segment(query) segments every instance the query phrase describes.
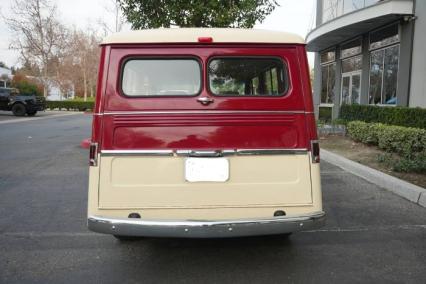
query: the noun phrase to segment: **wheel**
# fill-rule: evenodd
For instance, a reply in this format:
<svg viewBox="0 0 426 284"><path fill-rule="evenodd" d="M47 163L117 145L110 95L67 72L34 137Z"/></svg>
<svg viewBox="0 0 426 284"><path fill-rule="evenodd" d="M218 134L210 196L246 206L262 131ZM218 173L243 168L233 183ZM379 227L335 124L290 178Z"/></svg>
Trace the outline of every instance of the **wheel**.
<svg viewBox="0 0 426 284"><path fill-rule="evenodd" d="M31 116L35 116L37 113L37 111L30 111L26 113L28 114L26 115Z"/></svg>
<svg viewBox="0 0 426 284"><path fill-rule="evenodd" d="M15 116L24 116L26 113L26 108L23 104L19 103L16 103L16 104L12 106L12 111Z"/></svg>
<svg viewBox="0 0 426 284"><path fill-rule="evenodd" d="M129 241L135 241L141 239L141 237L131 236L114 235L113 235L114 237L120 241L124 242Z"/></svg>

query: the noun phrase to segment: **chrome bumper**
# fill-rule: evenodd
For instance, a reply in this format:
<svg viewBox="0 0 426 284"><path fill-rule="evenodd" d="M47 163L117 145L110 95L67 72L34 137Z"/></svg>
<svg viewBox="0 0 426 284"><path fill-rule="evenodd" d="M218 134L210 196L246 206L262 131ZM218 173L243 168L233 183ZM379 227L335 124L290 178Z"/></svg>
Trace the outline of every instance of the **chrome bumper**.
<svg viewBox="0 0 426 284"><path fill-rule="evenodd" d="M325 212L317 212L307 215L289 217L278 217L266 219L252 219L213 221L190 220L186 221L141 220L128 218L124 219L108 218L97 216L90 216L88 219L88 228L94 232L117 235L126 236L163 237L192 238L214 238L229 237L252 236L281 234L314 229L321 227L325 224Z"/></svg>

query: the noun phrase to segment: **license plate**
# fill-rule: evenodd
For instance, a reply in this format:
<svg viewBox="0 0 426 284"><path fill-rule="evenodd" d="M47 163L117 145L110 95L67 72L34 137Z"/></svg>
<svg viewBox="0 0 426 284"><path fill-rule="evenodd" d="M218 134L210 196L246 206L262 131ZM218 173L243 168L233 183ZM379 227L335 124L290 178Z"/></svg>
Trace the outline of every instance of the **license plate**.
<svg viewBox="0 0 426 284"><path fill-rule="evenodd" d="M226 182L229 178L229 163L228 159L224 158L187 158L185 161L185 177L186 181L191 182Z"/></svg>

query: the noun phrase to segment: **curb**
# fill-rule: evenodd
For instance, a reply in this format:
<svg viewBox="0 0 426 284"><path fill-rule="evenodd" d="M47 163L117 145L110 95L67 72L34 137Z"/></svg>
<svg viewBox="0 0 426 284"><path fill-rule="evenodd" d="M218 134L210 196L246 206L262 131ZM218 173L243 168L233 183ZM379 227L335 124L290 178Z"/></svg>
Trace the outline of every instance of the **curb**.
<svg viewBox="0 0 426 284"><path fill-rule="evenodd" d="M394 193L406 199L423 207L426 207L426 189L402 180L358 163L326 150L321 149L321 159L337 166L378 186Z"/></svg>

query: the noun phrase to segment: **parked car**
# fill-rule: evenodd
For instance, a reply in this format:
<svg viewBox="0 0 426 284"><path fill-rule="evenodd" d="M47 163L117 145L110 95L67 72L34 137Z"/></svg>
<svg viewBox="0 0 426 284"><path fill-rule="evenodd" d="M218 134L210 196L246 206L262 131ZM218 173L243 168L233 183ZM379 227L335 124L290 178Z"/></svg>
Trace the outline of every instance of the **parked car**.
<svg viewBox="0 0 426 284"><path fill-rule="evenodd" d="M319 152L306 53L303 39L293 34L269 31L236 29L159 29L119 33L106 38L101 46L100 70L93 122L90 150L88 224L90 230L114 235L120 239L137 236L162 237L229 237L276 234L288 235L293 232L321 227L326 221L322 206Z"/></svg>
<svg viewBox="0 0 426 284"><path fill-rule="evenodd" d="M0 110L11 111L16 116L23 116L26 114L29 116L34 116L37 112L45 109L46 105L44 97L37 96L33 95L20 95L18 89L12 88L6 88L0 87Z"/></svg>

